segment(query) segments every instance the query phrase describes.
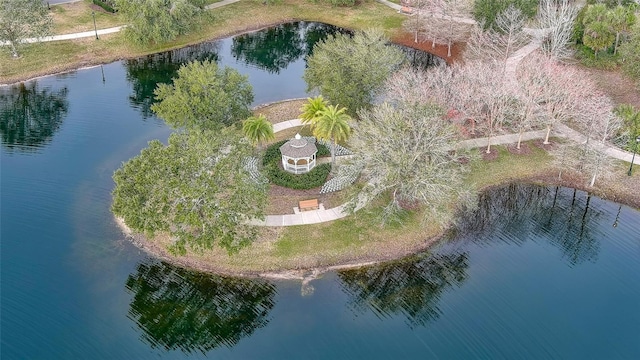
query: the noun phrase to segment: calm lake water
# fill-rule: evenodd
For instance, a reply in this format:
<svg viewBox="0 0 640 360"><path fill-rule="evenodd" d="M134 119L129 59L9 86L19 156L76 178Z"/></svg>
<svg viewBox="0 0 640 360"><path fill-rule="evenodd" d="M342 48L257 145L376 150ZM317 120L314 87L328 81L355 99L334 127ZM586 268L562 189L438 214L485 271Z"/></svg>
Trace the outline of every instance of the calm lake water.
<svg viewBox="0 0 640 360"><path fill-rule="evenodd" d="M248 74L255 91L256 104L307 95L301 77L312 41L333 30L321 24L296 23L164 54L43 78L17 86L0 88L1 182L1 359L136 359L157 358L284 359L423 358L640 359L640 212L572 189L511 185L482 195L478 212L461 221L459 235L429 253L382 266L329 274L314 282L311 295L302 296L300 282L234 279L189 272L149 258L124 239L109 214L113 171L154 139L166 140L170 130L148 110L156 82L169 81L181 63L193 59L214 59ZM421 55L426 64L434 60Z"/></svg>

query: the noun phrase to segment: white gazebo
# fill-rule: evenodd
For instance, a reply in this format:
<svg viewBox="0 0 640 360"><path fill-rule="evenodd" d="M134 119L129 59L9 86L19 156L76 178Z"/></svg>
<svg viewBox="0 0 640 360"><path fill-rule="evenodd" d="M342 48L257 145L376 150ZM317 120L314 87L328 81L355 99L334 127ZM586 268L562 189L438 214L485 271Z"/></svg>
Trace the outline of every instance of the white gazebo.
<svg viewBox="0 0 640 360"><path fill-rule="evenodd" d="M316 166L316 158L317 148L314 142L308 141L296 133L295 137L284 144L279 148L282 155L282 166L287 171L296 174L300 174L308 172Z"/></svg>

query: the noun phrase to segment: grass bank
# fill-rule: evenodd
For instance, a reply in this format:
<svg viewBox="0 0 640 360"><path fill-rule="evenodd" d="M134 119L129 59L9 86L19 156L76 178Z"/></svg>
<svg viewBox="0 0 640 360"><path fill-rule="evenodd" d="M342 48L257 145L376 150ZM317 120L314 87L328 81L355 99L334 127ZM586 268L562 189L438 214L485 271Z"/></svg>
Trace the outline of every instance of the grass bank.
<svg viewBox="0 0 640 360"><path fill-rule="evenodd" d="M376 26L385 30L389 36L393 36L401 31L401 23L405 17L393 10L372 0L368 0L353 8L333 7L327 4L311 2L307 0L283 0L277 4L265 6L259 0L245 0L208 11L214 18L207 22L198 30L167 43L137 47L126 42L122 33L117 33L101 36L99 40L88 38L68 41L33 44L25 47L19 59L12 59L8 51L3 51L0 55L0 84L6 84L92 65L107 63L122 59L142 56L262 28L275 24L296 20L315 21L352 29L363 29ZM56 32L74 32L91 30L93 25L88 3L82 2L72 11L77 13L79 17L67 16L63 14L72 12L71 8L64 4L66 10L60 12L56 26ZM100 14L95 16L98 28L106 28L123 23L119 15Z"/></svg>

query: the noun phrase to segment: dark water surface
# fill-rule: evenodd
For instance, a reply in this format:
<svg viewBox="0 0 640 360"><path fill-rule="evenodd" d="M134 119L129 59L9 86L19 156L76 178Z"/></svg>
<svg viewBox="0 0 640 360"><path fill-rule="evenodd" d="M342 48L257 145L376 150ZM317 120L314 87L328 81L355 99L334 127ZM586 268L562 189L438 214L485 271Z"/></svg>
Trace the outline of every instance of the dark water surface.
<svg viewBox="0 0 640 360"><path fill-rule="evenodd" d="M192 59L214 59L248 74L255 91L256 104L307 95L301 77L312 41L333 30L322 24L296 23L242 36L148 57L31 81L20 86L0 88L1 182L0 195L1 217L1 359L99 359L196 358L261 359L421 358L640 359L640 212L569 189L511 186L483 195L478 212L462 223L459 236L428 254L377 267L329 274L312 283L312 293L302 297L300 282L277 282L217 277L190 272L148 258L122 237L109 212L112 172L154 139L166 140L170 130L148 110L156 83L170 80L180 64Z"/></svg>

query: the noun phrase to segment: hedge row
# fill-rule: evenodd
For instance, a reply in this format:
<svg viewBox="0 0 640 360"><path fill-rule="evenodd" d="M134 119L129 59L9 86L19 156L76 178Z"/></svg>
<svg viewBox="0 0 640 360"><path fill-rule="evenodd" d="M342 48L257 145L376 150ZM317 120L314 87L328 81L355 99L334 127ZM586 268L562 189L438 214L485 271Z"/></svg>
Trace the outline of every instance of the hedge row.
<svg viewBox="0 0 640 360"><path fill-rule="evenodd" d="M116 11L113 6L115 5L114 2L107 0L102 1L100 0L93 0L93 2L94 4L99 6L105 10L106 11L113 13L117 12Z"/></svg>
<svg viewBox="0 0 640 360"><path fill-rule="evenodd" d="M276 164L270 164L265 167L265 174L271 183L288 188L302 190L310 189L322 186L325 182L331 170L331 165L327 163L315 166L310 172L296 175L288 172L282 169Z"/></svg>

